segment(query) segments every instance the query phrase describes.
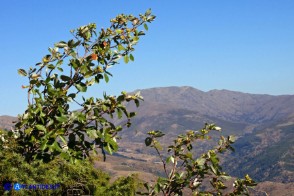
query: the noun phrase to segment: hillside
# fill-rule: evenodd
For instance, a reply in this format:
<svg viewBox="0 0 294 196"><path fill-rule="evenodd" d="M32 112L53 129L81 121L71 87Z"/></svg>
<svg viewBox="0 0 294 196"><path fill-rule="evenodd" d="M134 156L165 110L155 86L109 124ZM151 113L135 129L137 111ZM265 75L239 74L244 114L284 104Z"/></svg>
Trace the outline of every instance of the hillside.
<svg viewBox="0 0 294 196"><path fill-rule="evenodd" d="M18 118L14 117L3 115L5 116L0 116L0 128L10 130L11 128L12 126L13 128L13 121L16 121L17 119Z"/></svg>
<svg viewBox="0 0 294 196"><path fill-rule="evenodd" d="M249 94L225 90L215 90L204 92L191 87L168 87L164 88L155 88L143 90L140 90L145 100L143 104L152 105L152 110L157 106L161 106L156 110L160 110L165 108L170 110L179 109L184 109L199 113L199 114L217 118L229 121L251 123L264 123L276 120L280 120L293 113L294 105L294 96L290 95L277 96ZM149 114L152 113L149 109L145 112L140 112L139 115Z"/></svg>
<svg viewBox="0 0 294 196"><path fill-rule="evenodd" d="M250 173L253 177L259 181L294 182L293 148L294 130L294 95L275 96L267 95L258 95L236 92L225 90L216 90L205 92L189 87L168 87L166 88L157 88L140 90L145 100L137 110L138 114L134 120L133 125L130 129L126 130L122 136L122 150L124 155L140 153L152 153L142 146L146 137L145 133L153 129L159 129L166 133L166 137L163 138L163 143L168 144L178 134L186 130L201 128L205 122L213 122L222 127L224 135L233 134L239 137L235 144L236 152L232 154L232 158L224 164L227 169L230 168L231 174L242 177L246 173ZM197 148L199 152L210 148L208 143ZM134 106L129 106L130 109L135 110Z"/></svg>
<svg viewBox="0 0 294 196"><path fill-rule="evenodd" d="M256 129L252 134L248 134L241 138L235 143L236 152L224 162L225 169L230 169L232 175L237 176L242 176L247 173L254 177L258 181L292 182L294 182L294 143L294 119L288 120L275 125L264 128Z"/></svg>

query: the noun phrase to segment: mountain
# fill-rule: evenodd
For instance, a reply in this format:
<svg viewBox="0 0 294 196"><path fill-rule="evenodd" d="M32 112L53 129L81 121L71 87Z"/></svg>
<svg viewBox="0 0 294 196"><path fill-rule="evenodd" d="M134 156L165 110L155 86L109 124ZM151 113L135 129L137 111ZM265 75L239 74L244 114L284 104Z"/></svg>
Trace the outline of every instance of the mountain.
<svg viewBox="0 0 294 196"><path fill-rule="evenodd" d="M224 164L226 169L231 171L231 175L236 176L243 176L248 173L249 174L259 181L291 182L294 182L294 142L294 118L289 118L270 126L257 128L252 134L248 134L241 138L235 143L236 153L229 157Z"/></svg>
<svg viewBox="0 0 294 196"><path fill-rule="evenodd" d="M144 89L133 91L135 92L140 91L145 100L140 103L140 107L136 108L134 104L127 104L128 110L137 112L136 116L133 120L130 128L123 131L121 135L119 154L117 154L119 159L129 160L127 165L119 165L115 168L123 168L129 170L135 167L137 172L141 169L146 173L161 174L158 171L158 166L151 164L146 164L150 161L156 162L158 161L153 150L145 147L144 141L147 136L146 133L151 130L162 130L166 135L161 139L164 146L168 145L177 135L191 129L196 130L202 127L206 122L215 123L222 128L224 135L234 134L238 138L234 145L236 152L227 156L223 165L224 169L234 176L242 177L247 173L256 180L260 182L270 181L259 186L274 187L281 183L292 183L284 186L289 187L293 185L294 179L294 99L294 95L284 95L276 96L244 93L226 90L213 90L206 92L190 87L184 87L167 87ZM11 122L17 118L5 116L0 116L0 127L8 129L13 125ZM197 147L197 153L201 152L210 148L212 143L205 143ZM126 119L115 119L117 125L121 123ZM214 142L220 134L212 134Z"/></svg>
<svg viewBox="0 0 294 196"><path fill-rule="evenodd" d="M17 118L15 117L4 115L5 116L0 116L0 128L10 130L11 128L12 126L13 128L14 123L12 122L17 120Z"/></svg>
<svg viewBox="0 0 294 196"><path fill-rule="evenodd" d="M259 95L223 90L215 90L204 92L191 87L167 87L165 88L156 88L141 90L141 92L145 100L144 104L151 104L154 106L159 106L171 109L183 109L197 112L200 114L225 120L237 122L252 123L263 123L275 120L280 120L294 113L293 111L294 107L294 96L292 95L273 96L267 95Z"/></svg>
<svg viewBox="0 0 294 196"><path fill-rule="evenodd" d="M134 105L128 105L129 109L137 111L137 115L133 121L133 126L122 134L122 150L126 156L128 152L132 154L136 153L151 153L143 146L147 131L160 129L166 134L162 141L166 145L172 141L178 134L182 133L186 130L193 130L201 128L205 122L212 122L223 128L223 135L235 134L238 139L234 146L236 150L224 164L224 166L232 175L241 177L248 173L255 179L259 181L294 182L293 146L294 140L294 95L284 95L278 96L250 94L224 90L215 90L204 92L191 87L164 87L139 90L145 101L140 106L137 110ZM211 145L202 145L198 148L199 152L209 149Z"/></svg>

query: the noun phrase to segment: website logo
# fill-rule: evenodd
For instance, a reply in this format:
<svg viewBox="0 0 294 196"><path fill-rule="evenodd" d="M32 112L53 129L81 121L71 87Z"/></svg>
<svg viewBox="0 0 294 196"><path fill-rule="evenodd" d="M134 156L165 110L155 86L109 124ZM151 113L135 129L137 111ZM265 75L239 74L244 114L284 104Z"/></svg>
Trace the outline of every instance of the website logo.
<svg viewBox="0 0 294 196"><path fill-rule="evenodd" d="M12 188L12 183L8 182L7 181L4 185L4 190L6 191L10 191Z"/></svg>
<svg viewBox="0 0 294 196"><path fill-rule="evenodd" d="M7 182L3 184L3 187L5 191L9 191L13 190L18 191L22 189L29 190L55 190L61 187L59 183L55 184L25 184L15 183Z"/></svg>

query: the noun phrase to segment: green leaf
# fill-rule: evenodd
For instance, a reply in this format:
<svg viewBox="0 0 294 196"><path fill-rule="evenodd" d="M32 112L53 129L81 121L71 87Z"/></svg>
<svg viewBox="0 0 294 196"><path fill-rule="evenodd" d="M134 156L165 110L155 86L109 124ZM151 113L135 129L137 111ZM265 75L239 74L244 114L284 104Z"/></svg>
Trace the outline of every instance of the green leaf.
<svg viewBox="0 0 294 196"><path fill-rule="evenodd" d="M56 117L56 120L62 123L66 122L67 120L67 116L63 115L61 116Z"/></svg>
<svg viewBox="0 0 294 196"><path fill-rule="evenodd" d="M66 143L67 145L67 143L64 137L60 135L59 136L59 137L65 145Z"/></svg>
<svg viewBox="0 0 294 196"><path fill-rule="evenodd" d="M70 163L73 165L75 161L75 160L71 155L69 158Z"/></svg>
<svg viewBox="0 0 294 196"><path fill-rule="evenodd" d="M134 117L136 114L136 112L130 112L129 115L130 118Z"/></svg>
<svg viewBox="0 0 294 196"><path fill-rule="evenodd" d="M34 128L29 128L24 131L24 132L29 135L33 129Z"/></svg>
<svg viewBox="0 0 294 196"><path fill-rule="evenodd" d="M56 42L55 47L62 48L67 47L68 46L66 42L62 41L57 43Z"/></svg>
<svg viewBox="0 0 294 196"><path fill-rule="evenodd" d="M154 187L154 189L155 193L159 193L160 191L160 184L158 183L156 183Z"/></svg>
<svg viewBox="0 0 294 196"><path fill-rule="evenodd" d="M125 99L125 95L121 95L117 97L117 101L120 102L124 101Z"/></svg>
<svg viewBox="0 0 294 196"><path fill-rule="evenodd" d="M67 76L63 75L60 76L61 80L66 81L66 82L71 80L71 78Z"/></svg>
<svg viewBox="0 0 294 196"><path fill-rule="evenodd" d="M149 22L153 21L156 17L157 16L152 15L148 17L147 18L148 23Z"/></svg>
<svg viewBox="0 0 294 196"><path fill-rule="evenodd" d="M74 47L78 46L81 42L81 40L79 40L72 46Z"/></svg>
<svg viewBox="0 0 294 196"><path fill-rule="evenodd" d="M70 157L69 154L68 154L65 152L61 152L60 157L66 160L69 160Z"/></svg>
<svg viewBox="0 0 294 196"><path fill-rule="evenodd" d="M99 83L100 79L104 79L103 78L102 74L97 74L95 77L95 82L98 83Z"/></svg>
<svg viewBox="0 0 294 196"><path fill-rule="evenodd" d="M107 145L105 149L111 156L113 153L113 151L109 143L107 143Z"/></svg>
<svg viewBox="0 0 294 196"><path fill-rule="evenodd" d="M116 152L118 149L118 143L117 145L116 141L112 140L114 139L113 138L109 139L108 144L111 149L112 152Z"/></svg>
<svg viewBox="0 0 294 196"><path fill-rule="evenodd" d="M43 152L47 147L47 140L46 140L42 142L41 147L40 147Z"/></svg>
<svg viewBox="0 0 294 196"><path fill-rule="evenodd" d="M137 34L140 36L145 35L144 31L141 31Z"/></svg>
<svg viewBox="0 0 294 196"><path fill-rule="evenodd" d="M187 158L192 159L192 155L193 156L191 152L188 152L186 155Z"/></svg>
<svg viewBox="0 0 294 196"><path fill-rule="evenodd" d="M87 87L88 86L92 86L95 82L95 78L90 79L92 80L86 82Z"/></svg>
<svg viewBox="0 0 294 196"><path fill-rule="evenodd" d="M154 132L154 137L161 137L165 135L165 134L158 130L157 130L155 131Z"/></svg>
<svg viewBox="0 0 294 196"><path fill-rule="evenodd" d="M125 55L124 58L124 62L127 64L129 62L129 58L128 55Z"/></svg>
<svg viewBox="0 0 294 196"><path fill-rule="evenodd" d="M138 42L139 38L138 36L134 36L133 39L133 40L135 43Z"/></svg>
<svg viewBox="0 0 294 196"><path fill-rule="evenodd" d="M27 72L23 69L18 69L18 74L25 77L26 75L27 77Z"/></svg>
<svg viewBox="0 0 294 196"><path fill-rule="evenodd" d="M145 15L148 16L151 14L151 9L150 8L146 11Z"/></svg>
<svg viewBox="0 0 294 196"><path fill-rule="evenodd" d="M98 136L95 129L87 129L86 131L88 135L91 139L96 139Z"/></svg>
<svg viewBox="0 0 294 196"><path fill-rule="evenodd" d="M85 84L81 83L80 84L76 84L75 86L77 89L78 90L81 92L86 92L87 90L87 86Z"/></svg>
<svg viewBox="0 0 294 196"><path fill-rule="evenodd" d="M145 140L145 144L146 146L150 146L152 142L152 138L151 137L147 137Z"/></svg>
<svg viewBox="0 0 294 196"><path fill-rule="evenodd" d="M105 111L103 112L107 111L107 106L105 105L100 106L102 107L102 111Z"/></svg>
<svg viewBox="0 0 294 196"><path fill-rule="evenodd" d="M149 193L150 187L148 183L144 183L144 186L147 190Z"/></svg>
<svg viewBox="0 0 294 196"><path fill-rule="evenodd" d="M68 41L68 45L70 48L74 47L74 45L75 43L73 39L72 39Z"/></svg>
<svg viewBox="0 0 294 196"><path fill-rule="evenodd" d="M70 97L73 99L76 97L76 94L74 93L72 93L67 96Z"/></svg>
<svg viewBox="0 0 294 196"><path fill-rule="evenodd" d="M136 107L139 107L139 103L140 104L138 99L135 99L134 101L136 105Z"/></svg>
<svg viewBox="0 0 294 196"><path fill-rule="evenodd" d="M104 74L104 78L106 83L110 82L109 81L109 78L107 74L105 72Z"/></svg>
<svg viewBox="0 0 294 196"><path fill-rule="evenodd" d="M120 43L118 46L118 51L124 50L125 49Z"/></svg>
<svg viewBox="0 0 294 196"><path fill-rule="evenodd" d="M217 165L219 162L218 158L215 156L211 156L210 161L213 163L211 164Z"/></svg>
<svg viewBox="0 0 294 196"><path fill-rule="evenodd" d="M117 108L117 111L118 119L121 119L122 117L122 111L121 110Z"/></svg>
<svg viewBox="0 0 294 196"><path fill-rule="evenodd" d="M59 145L60 144L55 141L51 146L51 151L52 149L57 151L59 152L63 151L62 150Z"/></svg>
<svg viewBox="0 0 294 196"><path fill-rule="evenodd" d="M134 57L131 53L130 55L130 60L133 61L134 61Z"/></svg>
<svg viewBox="0 0 294 196"><path fill-rule="evenodd" d="M46 131L46 127L42 125L36 125L36 128L41 131Z"/></svg>
<svg viewBox="0 0 294 196"><path fill-rule="evenodd" d="M218 172L216 168L212 165L210 165L210 167L212 171L215 175L218 175Z"/></svg>
<svg viewBox="0 0 294 196"><path fill-rule="evenodd" d="M56 66L60 66L63 62L63 60L59 60L56 64Z"/></svg>
<svg viewBox="0 0 294 196"><path fill-rule="evenodd" d="M206 160L207 159L201 158L200 158L196 160L197 164L202 166L203 165L205 164Z"/></svg>
<svg viewBox="0 0 294 196"><path fill-rule="evenodd" d="M174 163L174 157L173 156L169 156L166 160L166 164L167 163L171 162Z"/></svg>
<svg viewBox="0 0 294 196"><path fill-rule="evenodd" d="M48 64L50 65L47 65L47 68L51 70L55 68L56 67L52 64Z"/></svg>
<svg viewBox="0 0 294 196"><path fill-rule="evenodd" d="M144 25L145 30L148 31L148 27L146 23Z"/></svg>
<svg viewBox="0 0 294 196"><path fill-rule="evenodd" d="M223 175L219 177L223 178L225 180L229 180L233 177L229 176Z"/></svg>

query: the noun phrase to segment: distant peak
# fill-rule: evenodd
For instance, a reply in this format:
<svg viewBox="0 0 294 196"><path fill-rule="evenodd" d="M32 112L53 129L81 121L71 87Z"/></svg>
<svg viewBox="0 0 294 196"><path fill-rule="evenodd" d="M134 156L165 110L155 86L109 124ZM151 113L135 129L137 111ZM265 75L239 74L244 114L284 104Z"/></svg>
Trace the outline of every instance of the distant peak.
<svg viewBox="0 0 294 196"><path fill-rule="evenodd" d="M154 87L143 89L138 89L134 91L138 91L151 90L157 90L155 91L162 90L171 90L184 91L188 90L199 91L204 92L200 90L190 86L167 86L165 87Z"/></svg>

